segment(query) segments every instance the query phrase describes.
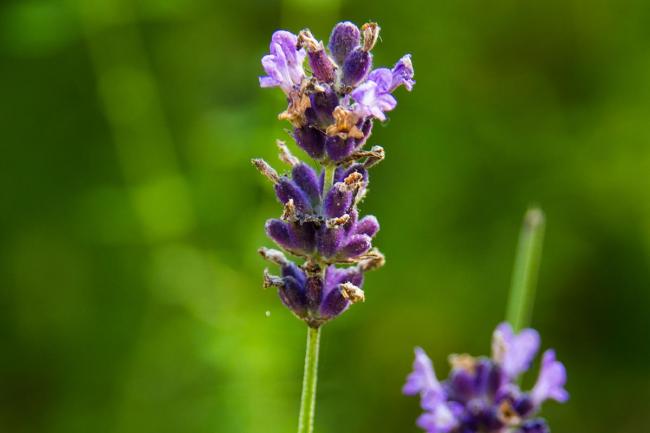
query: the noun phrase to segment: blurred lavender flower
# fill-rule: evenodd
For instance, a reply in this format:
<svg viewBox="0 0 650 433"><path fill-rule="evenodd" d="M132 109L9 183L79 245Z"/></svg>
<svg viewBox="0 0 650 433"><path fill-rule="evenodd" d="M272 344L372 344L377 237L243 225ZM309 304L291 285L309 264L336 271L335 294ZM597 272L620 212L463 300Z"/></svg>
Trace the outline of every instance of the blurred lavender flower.
<svg viewBox="0 0 650 433"><path fill-rule="evenodd" d="M263 248L259 251L266 259L280 266L282 275L265 274L265 287L276 287L283 303L298 317L314 328L339 315L353 303L365 300L362 285L364 272L382 266L384 261L383 255L371 245L380 224L374 216L359 217L358 205L365 196L369 179L368 169L384 159L383 148L376 146L368 150L362 149L371 134L374 120L386 121L386 112L395 108L397 102L391 93L402 84L410 92L414 83L410 55L405 55L392 69L380 68L372 71L372 51L378 39L380 28L376 23L368 23L359 28L351 22L341 22L333 28L327 47L306 29L296 35L283 30L273 33L269 54L262 58L262 65L267 75L259 78L261 87L281 87L287 98L288 106L278 117L290 122L293 128L292 135L298 146L321 166L317 171L294 156L283 142L279 142L280 159L291 167L290 174L279 174L267 163L260 159L253 160L254 165L273 183L277 197L284 207L280 218L268 219L265 227L267 235L284 251L305 260L301 267L290 261L280 251ZM306 58L309 64L310 76L303 67Z"/></svg>
<svg viewBox="0 0 650 433"><path fill-rule="evenodd" d="M516 335L508 323L501 323L494 332L492 345L493 353L491 359L483 357L475 358L468 355L451 355L450 360L452 368L448 378L442 382L437 380L431 361L422 349L416 347L413 371L407 378L403 393L409 395L420 395L423 413L417 420L417 425L429 433L509 432L518 433L544 433L549 431L545 421L536 417L544 400L551 399L564 403L569 397L564 387L566 380L565 367L555 359L555 351L549 350L544 353L539 377L532 391L528 392L521 391L517 383L519 376L528 370L539 347L539 334L532 329L525 329Z"/></svg>

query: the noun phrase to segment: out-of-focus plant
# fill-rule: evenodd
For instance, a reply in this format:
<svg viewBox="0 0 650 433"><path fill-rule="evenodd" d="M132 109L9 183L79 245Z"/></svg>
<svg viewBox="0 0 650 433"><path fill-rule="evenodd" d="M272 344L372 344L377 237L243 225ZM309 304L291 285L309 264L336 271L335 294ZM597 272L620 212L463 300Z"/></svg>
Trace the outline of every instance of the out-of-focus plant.
<svg viewBox="0 0 650 433"><path fill-rule="evenodd" d="M554 349L544 351L538 379L530 392L523 392L518 385L519 377L528 370L540 347L540 336L536 330L527 328L515 333L528 321L531 312L544 231L544 216L540 209L532 209L526 214L520 237L507 312L507 321L499 325L493 333L491 358L452 354L449 359L452 368L447 379L442 382L438 381L431 361L422 348L416 348L413 370L402 390L406 395L419 395L424 412L417 420L417 425L429 433L476 432L549 433L545 420L537 416L543 402L549 399L564 403L568 398L568 393L564 388L566 381L566 371L564 365L557 360Z"/></svg>

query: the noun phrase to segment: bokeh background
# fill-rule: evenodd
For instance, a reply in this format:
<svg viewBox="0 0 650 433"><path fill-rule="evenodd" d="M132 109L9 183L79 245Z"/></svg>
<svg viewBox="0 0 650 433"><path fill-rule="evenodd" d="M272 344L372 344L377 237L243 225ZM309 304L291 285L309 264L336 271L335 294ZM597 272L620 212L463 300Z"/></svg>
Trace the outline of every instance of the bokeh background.
<svg viewBox="0 0 650 433"><path fill-rule="evenodd" d="M261 289L262 263L256 247L271 244L262 233L265 219L281 213L269 186L249 164L250 157L263 156L278 166L273 140L286 137L285 125L275 120L284 103L280 91L259 89L260 61L273 30L309 28L324 40L337 20L378 21L384 30L374 56L378 65L392 65L405 51L413 54L417 84L413 92L398 91L399 104L385 127L376 127L371 143L385 146L389 158L372 172L372 188L361 210L378 216L383 227L376 241L389 259L386 267L366 278L367 301L324 328L316 424L318 432L416 432L417 401L399 394L416 344L425 347L443 375L448 352L488 353L492 328L503 318L521 216L530 203L540 203L547 215L547 233L533 323L542 333L544 347L555 347L568 368L571 403L544 408L554 432L640 432L650 425L650 5L643 0L451 1L326 0L246 1L172 0L12 0L0 4L0 185L0 431L15 433L291 432L296 428L306 328L280 306L276 294Z"/></svg>

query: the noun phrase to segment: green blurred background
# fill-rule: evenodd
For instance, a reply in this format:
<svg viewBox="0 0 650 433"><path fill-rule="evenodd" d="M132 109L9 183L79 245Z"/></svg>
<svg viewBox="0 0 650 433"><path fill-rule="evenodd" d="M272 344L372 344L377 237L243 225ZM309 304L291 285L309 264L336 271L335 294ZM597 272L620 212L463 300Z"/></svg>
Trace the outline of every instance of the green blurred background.
<svg viewBox="0 0 650 433"><path fill-rule="evenodd" d="M650 424L650 4L646 1L549 0L545 1L375 1L41 0L13 0L0 4L0 108L2 209L0 213L0 431L61 433L290 432L296 428L306 328L283 308L274 292L261 290L262 261L255 252L258 246L271 244L262 233L264 220L281 213L270 186L250 167L249 158L261 155L279 167L273 140L286 137L286 125L275 120L284 103L280 90L259 90L260 59L274 30L309 28L324 40L337 20L378 21L384 30L375 56L377 65L392 65L404 52L412 52L417 84L412 94L398 90L399 103L386 127L376 127L371 143L385 146L389 158L372 172L372 189L361 210L378 216L383 227L376 241L388 258L387 266L366 278L367 301L324 328L316 424L318 432L416 432L417 401L399 394L416 345L423 345L444 375L448 352L488 353L491 330L503 317L521 216L529 203L540 203L547 215L547 234L533 323L542 333L544 347L554 346L569 370L570 404L548 404L544 411L555 432L640 432Z"/></svg>

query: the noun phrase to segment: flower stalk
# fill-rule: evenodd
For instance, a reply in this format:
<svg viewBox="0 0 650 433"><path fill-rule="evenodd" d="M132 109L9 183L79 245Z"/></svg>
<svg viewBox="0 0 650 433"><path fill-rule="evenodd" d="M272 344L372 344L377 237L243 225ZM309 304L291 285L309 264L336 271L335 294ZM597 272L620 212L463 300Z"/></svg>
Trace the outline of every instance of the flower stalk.
<svg viewBox="0 0 650 433"><path fill-rule="evenodd" d="M339 316L352 305L365 301L365 292L361 289L365 272L379 268L384 264L384 257L373 245L373 239L379 230L378 219L371 215L361 217L358 206L366 195L369 178L369 169L385 158L384 148L373 146L369 151L364 148L371 134L374 121L386 121L388 112L396 107L397 101L392 94L399 86L411 91L415 83L410 54L403 56L393 67L372 69L372 50L376 44L380 29L376 23L366 23L360 28L347 21L334 26L327 47L306 28L296 35L284 30L276 31L272 36L268 54L261 59L266 75L259 78L260 87L277 87L286 95L287 107L277 117L289 122L292 128L290 133L296 144L314 161L316 168L294 156L283 141L278 141L279 159L290 167L289 172L277 171L263 159L252 159L253 165L273 184L277 198L283 206L281 215L266 222L266 233L283 251L261 247L259 251L263 258L280 268L281 275L273 275L266 270L264 274L264 288L275 287L282 302L293 314L308 325L308 333L298 433L312 433L315 408L319 338L322 325ZM305 61L309 63L311 74L304 67ZM287 259L284 253L294 256L294 260Z"/></svg>
<svg viewBox="0 0 650 433"><path fill-rule="evenodd" d="M516 332L528 326L531 318L541 257L545 225L545 216L541 209L536 207L530 209L526 212L520 233L507 308L506 319Z"/></svg>
<svg viewBox="0 0 650 433"><path fill-rule="evenodd" d="M316 328L308 327L305 360L303 382L300 407L298 433L313 433L316 397L319 350L321 327Z"/></svg>

